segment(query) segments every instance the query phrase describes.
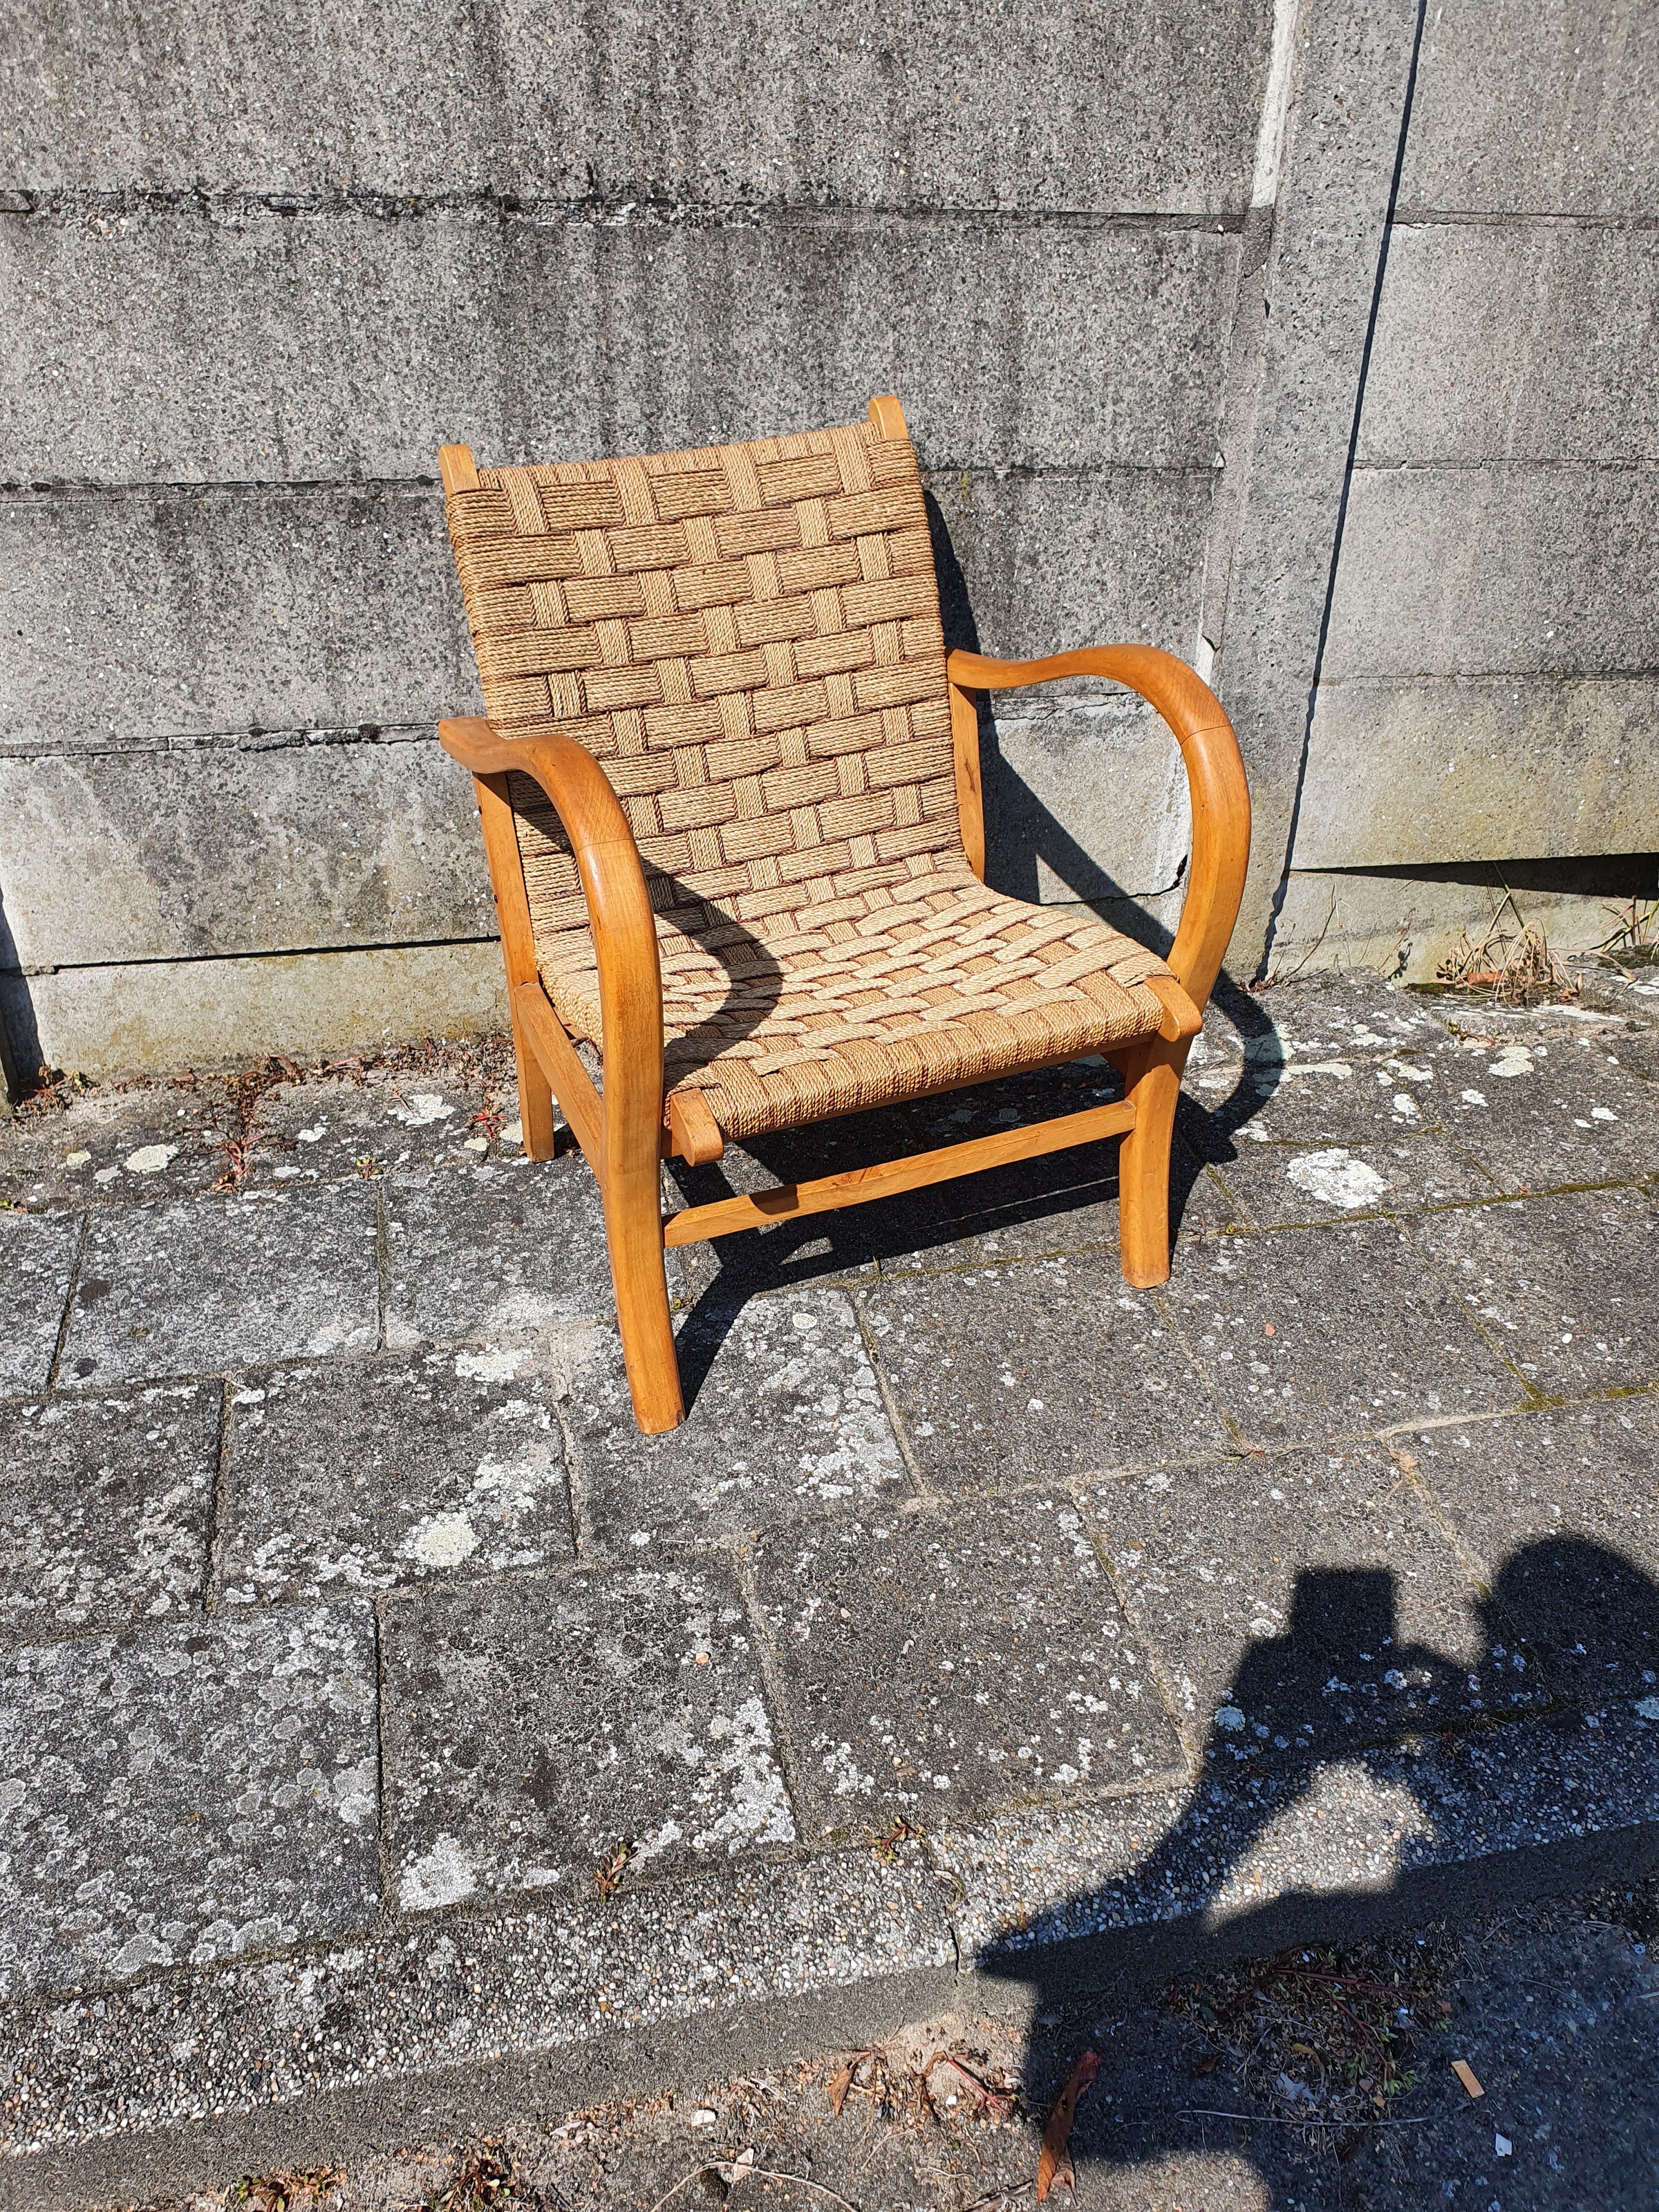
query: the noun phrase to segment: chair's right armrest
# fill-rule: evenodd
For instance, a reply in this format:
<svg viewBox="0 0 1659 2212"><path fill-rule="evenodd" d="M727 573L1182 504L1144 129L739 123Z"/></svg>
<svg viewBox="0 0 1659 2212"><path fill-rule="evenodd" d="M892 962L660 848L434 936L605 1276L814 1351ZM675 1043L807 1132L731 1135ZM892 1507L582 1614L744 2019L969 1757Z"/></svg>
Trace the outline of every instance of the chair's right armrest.
<svg viewBox="0 0 1659 2212"><path fill-rule="evenodd" d="M504 740L483 717L440 722L437 732L446 752L479 777L503 777L511 770L531 776L548 796L569 837L586 899L597 957L604 1035L599 1042L604 1061L607 1131L611 1127L613 1109L632 1115L647 1110L652 1130L660 1122L663 1108L663 1030L660 970L654 919L638 848L620 802L598 761L574 739L558 735Z"/></svg>

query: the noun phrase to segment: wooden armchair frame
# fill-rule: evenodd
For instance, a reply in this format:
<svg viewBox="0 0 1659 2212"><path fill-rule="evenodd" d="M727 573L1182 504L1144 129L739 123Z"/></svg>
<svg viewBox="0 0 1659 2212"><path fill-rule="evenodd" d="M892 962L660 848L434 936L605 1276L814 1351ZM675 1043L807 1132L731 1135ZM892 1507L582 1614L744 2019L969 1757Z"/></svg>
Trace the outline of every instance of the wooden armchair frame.
<svg viewBox="0 0 1659 2212"><path fill-rule="evenodd" d="M1169 1159L1181 1075L1237 915L1249 854L1249 800L1237 739L1218 700L1188 667L1156 647L1127 645L1088 648L1023 663L957 651L946 665L963 848L975 875L984 878L984 837L975 695L1088 674L1127 686L1149 702L1166 721L1182 750L1191 795L1192 848L1186 901L1165 975L1147 979L1165 1012L1158 1033L1106 1052L1126 1084L1122 1101L880 1164L662 1214L660 1161L672 1156L699 1165L720 1159L725 1139L701 1093L683 1090L665 1100L662 989L655 922L640 853L623 808L599 762L574 739L556 735L505 739L483 719L448 720L438 726L443 747L473 774L505 960L525 1151L532 1160L553 1156L555 1098L600 1185L623 1346L636 1419L644 1433L663 1433L684 1419L665 1270L664 1249L864 1201L1119 1134L1122 1270L1130 1285L1150 1288L1169 1277ZM558 814L574 854L597 957L602 1023L602 1090L594 1085L540 979L528 896L507 786L509 770L532 777ZM467 448L445 447L441 459L446 490L470 490L478 481Z"/></svg>

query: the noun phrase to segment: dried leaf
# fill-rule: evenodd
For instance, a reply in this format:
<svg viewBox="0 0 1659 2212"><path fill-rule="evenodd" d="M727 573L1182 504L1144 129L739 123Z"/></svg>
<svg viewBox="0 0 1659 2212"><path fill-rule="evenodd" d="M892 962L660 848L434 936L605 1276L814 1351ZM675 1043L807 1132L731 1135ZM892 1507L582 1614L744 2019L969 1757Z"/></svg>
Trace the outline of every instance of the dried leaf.
<svg viewBox="0 0 1659 2212"><path fill-rule="evenodd" d="M852 2084L853 2070L850 2063L842 2067L830 2080L828 2085L828 2097L832 2112L837 2118L841 2116Z"/></svg>
<svg viewBox="0 0 1659 2212"><path fill-rule="evenodd" d="M1080 2098L1097 2074L1100 2063L1098 2054L1088 2050L1078 2059L1045 2126L1040 2154L1036 2187L1036 2202L1045 2202L1056 2179L1074 2189L1075 2184L1071 2160L1066 2154Z"/></svg>
<svg viewBox="0 0 1659 2212"><path fill-rule="evenodd" d="M1215 2070L1218 2063L1219 2053L1212 2053L1196 2062L1192 2069L1194 2077L1206 2077Z"/></svg>

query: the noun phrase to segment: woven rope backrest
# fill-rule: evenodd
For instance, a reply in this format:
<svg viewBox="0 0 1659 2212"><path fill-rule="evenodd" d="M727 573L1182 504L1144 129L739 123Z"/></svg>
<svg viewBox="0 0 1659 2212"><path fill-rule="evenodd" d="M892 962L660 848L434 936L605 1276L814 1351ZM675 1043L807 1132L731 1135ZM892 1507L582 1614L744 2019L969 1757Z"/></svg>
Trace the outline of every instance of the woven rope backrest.
<svg viewBox="0 0 1659 2212"><path fill-rule="evenodd" d="M857 422L795 436L628 459L478 471L477 488L448 496L449 526L489 720L508 738L558 732L578 739L602 762L634 829L658 911L671 926L694 932L727 918L750 924L806 906L859 915L915 877L962 864L942 640L932 554L916 459L909 441ZM566 837L538 787L516 775L509 780L537 939L586 925L585 908Z"/></svg>

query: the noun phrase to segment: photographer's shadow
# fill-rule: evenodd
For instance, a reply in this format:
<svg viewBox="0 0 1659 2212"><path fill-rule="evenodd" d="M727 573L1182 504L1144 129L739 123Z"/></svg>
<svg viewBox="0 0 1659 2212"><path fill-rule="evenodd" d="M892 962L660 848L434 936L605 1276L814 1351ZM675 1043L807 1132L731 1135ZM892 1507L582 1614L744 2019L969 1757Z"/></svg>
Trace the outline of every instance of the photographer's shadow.
<svg viewBox="0 0 1659 2212"><path fill-rule="evenodd" d="M1218 2071L1199 2095L1169 2093L1171 2025L1159 2007L1159 1988L1175 1973L1201 1982L1236 1960L1492 1911L1508 1900L1648 1874L1652 1846L1640 1828L1589 1844L1567 1818L1510 1873L1507 1900L1490 1879L1491 1838L1510 1826L1504 1777L1526 1768L1537 1753L1515 1730L1580 1721L1576 1708L1554 1697L1534 1654L1528 1656L1516 1618L1536 1618L1540 1582L1559 1595L1576 1685L1599 1681L1627 1696L1659 1670L1659 1584L1615 1550L1566 1537L1522 1547L1476 1602L1483 1648L1477 1658L1399 1642L1394 1575L1383 1571L1326 1571L1298 1576L1285 1632L1248 1644L1202 1743L1199 1774L1183 1811L1152 1848L1109 1882L1065 1897L981 1954L979 1972L1029 1991L1036 2021L1024 2065L1033 2104L1047 2103L1089 2036L1085 2024L1051 2047L1040 2024L1122 2014L1099 2041L1101 2093L1084 2100L1072 2145L1084 2202L1088 2161L1107 2177L1217 2144L1216 2108L1237 2106L1240 2122L1224 2139L1231 2155L1252 2160L1273 2203L1297 2163L1297 2148L1255 2106L1250 2085ZM1469 1755L1479 1747L1509 1753L1488 1763Z"/></svg>

